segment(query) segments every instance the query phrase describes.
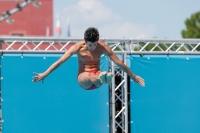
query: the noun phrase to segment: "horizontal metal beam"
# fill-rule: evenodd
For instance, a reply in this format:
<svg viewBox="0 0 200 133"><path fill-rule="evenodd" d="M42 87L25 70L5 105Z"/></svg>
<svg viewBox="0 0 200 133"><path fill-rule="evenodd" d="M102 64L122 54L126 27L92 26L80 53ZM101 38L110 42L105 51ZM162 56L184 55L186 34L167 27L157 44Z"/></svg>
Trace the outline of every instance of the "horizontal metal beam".
<svg viewBox="0 0 200 133"><path fill-rule="evenodd" d="M131 42L129 41L138 42L177 42L192 43L192 42L195 43L200 42L200 39L169 39L171 40L167 39L132 39L134 38L126 39L122 39L124 38L120 39L119 38L117 39L101 38L100 39L104 41L117 42ZM16 37L4 36L0 36L0 40L7 40L5 41L12 40L19 40L19 41L21 40L26 41L24 40L33 41L38 41L36 40L41 41L74 41L76 42L84 39L79 38L74 38L58 37Z"/></svg>
<svg viewBox="0 0 200 133"><path fill-rule="evenodd" d="M119 54L124 54L125 53L131 55L200 55L200 51L196 52L192 52L182 51L150 51L152 52L148 51L132 51L134 52L126 51L114 51L114 53Z"/></svg>
<svg viewBox="0 0 200 133"><path fill-rule="evenodd" d="M27 50L1 50L0 53L5 54L61 54L65 53L65 51L61 51L49 50L48 51L42 50L33 51Z"/></svg>
<svg viewBox="0 0 200 133"><path fill-rule="evenodd" d="M144 55L200 55L200 51L196 52L192 52L178 51L179 52L171 51L168 52L164 51L155 51L151 52L147 51L135 51L131 52L125 51L114 51L114 53L118 54L122 54L137 55L143 56ZM41 50L32 51L28 50L0 50L0 53L5 54L23 54L21 53L26 54L62 54L66 52L64 51L62 51L48 50L49 51Z"/></svg>
<svg viewBox="0 0 200 133"><path fill-rule="evenodd" d="M0 40L5 41L14 41L12 40L21 41L35 41L33 42L38 41L45 41L43 42L48 41L48 42L51 41L56 41L54 42L58 41L60 42L63 41L69 41L74 42L72 41L77 42L82 40L84 39L77 39L76 37L76 39L60 37L16 37L4 36L0 36Z"/></svg>

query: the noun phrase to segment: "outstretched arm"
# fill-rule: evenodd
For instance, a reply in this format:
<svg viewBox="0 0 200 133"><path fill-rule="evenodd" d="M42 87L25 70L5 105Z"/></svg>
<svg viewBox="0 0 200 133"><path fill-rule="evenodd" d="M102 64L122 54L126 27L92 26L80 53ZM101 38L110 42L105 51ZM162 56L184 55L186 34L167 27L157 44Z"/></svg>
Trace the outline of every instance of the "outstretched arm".
<svg viewBox="0 0 200 133"><path fill-rule="evenodd" d="M111 60L125 72L136 82L142 86L145 86L144 79L143 79L140 77L134 74L123 62L124 61L119 60L119 59L113 51L105 44L104 47L105 45L105 54L109 57L110 57Z"/></svg>
<svg viewBox="0 0 200 133"><path fill-rule="evenodd" d="M31 81L36 82L42 80L42 84L43 82L43 81L45 78L46 77L57 68L62 64L74 54L76 53L79 48L78 49L78 44L74 44L74 45L70 47L70 49L66 51L62 57L55 62L43 73L39 74L35 72L33 73L37 75L32 78L35 78Z"/></svg>

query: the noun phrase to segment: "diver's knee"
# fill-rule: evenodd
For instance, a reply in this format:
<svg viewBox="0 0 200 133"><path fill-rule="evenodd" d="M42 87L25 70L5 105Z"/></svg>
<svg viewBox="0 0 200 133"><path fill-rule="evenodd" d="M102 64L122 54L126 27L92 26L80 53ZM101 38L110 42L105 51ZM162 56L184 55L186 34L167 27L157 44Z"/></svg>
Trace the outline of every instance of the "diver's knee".
<svg viewBox="0 0 200 133"><path fill-rule="evenodd" d="M92 77L92 76L88 79L93 83L94 83L98 81L99 79L95 77Z"/></svg>

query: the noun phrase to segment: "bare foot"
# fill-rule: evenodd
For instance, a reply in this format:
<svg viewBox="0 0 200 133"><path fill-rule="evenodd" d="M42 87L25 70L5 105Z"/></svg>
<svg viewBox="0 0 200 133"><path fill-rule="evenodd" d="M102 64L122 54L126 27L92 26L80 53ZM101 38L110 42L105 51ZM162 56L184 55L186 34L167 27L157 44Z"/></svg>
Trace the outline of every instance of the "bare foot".
<svg viewBox="0 0 200 133"><path fill-rule="evenodd" d="M110 72L108 72L106 76L106 81L109 85L112 81L113 74Z"/></svg>
<svg viewBox="0 0 200 133"><path fill-rule="evenodd" d="M106 82L106 74L108 73L104 72L102 72L99 74L99 78L102 84L105 84Z"/></svg>

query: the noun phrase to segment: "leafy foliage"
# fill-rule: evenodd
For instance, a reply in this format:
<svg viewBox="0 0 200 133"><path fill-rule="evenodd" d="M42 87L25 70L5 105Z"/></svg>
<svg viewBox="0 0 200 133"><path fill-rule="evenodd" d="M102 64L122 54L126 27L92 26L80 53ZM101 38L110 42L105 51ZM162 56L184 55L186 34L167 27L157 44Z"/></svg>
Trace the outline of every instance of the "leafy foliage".
<svg viewBox="0 0 200 133"><path fill-rule="evenodd" d="M192 14L190 18L188 19L186 19L185 24L186 26L186 30L182 30L182 31L181 33L183 38L200 38L200 12L199 12Z"/></svg>

